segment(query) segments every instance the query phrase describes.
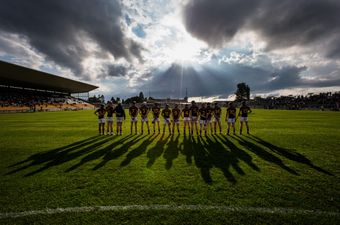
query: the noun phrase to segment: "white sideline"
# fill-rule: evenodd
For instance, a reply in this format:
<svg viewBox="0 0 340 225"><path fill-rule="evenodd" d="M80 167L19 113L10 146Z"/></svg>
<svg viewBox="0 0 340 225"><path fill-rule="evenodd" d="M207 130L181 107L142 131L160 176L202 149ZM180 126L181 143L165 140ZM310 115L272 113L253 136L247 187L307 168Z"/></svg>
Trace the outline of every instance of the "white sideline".
<svg viewBox="0 0 340 225"><path fill-rule="evenodd" d="M119 205L115 206L99 206L77 207L59 208L53 209L33 210L29 211L17 212L0 213L0 219L13 218L40 215L46 215L66 213L76 212L77 213L87 212L114 211L134 211L132 210L140 211L159 210L182 211L201 211L212 210L226 212L256 213L265 214L274 214L285 215L289 214L302 215L334 216L340 216L340 212L336 212L315 210L308 210L291 208L273 207L275 208L253 207L231 206L220 206L198 205L124 205Z"/></svg>

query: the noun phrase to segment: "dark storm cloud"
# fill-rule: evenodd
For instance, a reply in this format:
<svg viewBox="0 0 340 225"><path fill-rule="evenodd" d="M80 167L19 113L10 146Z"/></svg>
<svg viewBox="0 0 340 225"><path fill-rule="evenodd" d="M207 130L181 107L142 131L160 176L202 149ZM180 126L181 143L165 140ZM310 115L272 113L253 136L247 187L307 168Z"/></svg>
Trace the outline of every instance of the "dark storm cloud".
<svg viewBox="0 0 340 225"><path fill-rule="evenodd" d="M0 13L0 31L5 32L18 34L28 39L29 43L36 49L58 64L72 69L77 76L84 71L80 63L89 53L84 45L84 37L89 38L97 44L103 50L107 51L116 58L125 58L130 61L133 57L141 58L141 47L136 43L130 40L125 37L120 25L121 13L121 7L118 0L99 0L95 1L91 0L59 0L55 1L47 0L36 0L32 1L22 0L5 0L1 2Z"/></svg>
<svg viewBox="0 0 340 225"><path fill-rule="evenodd" d="M307 69L306 67L298 67L292 66L274 70L264 68L254 67L237 64L223 64L218 67L214 66L204 66L198 70L192 67L184 67L182 71L181 65L173 64L167 69L162 71L158 70L153 72L152 78L140 89L146 92L150 91L152 97L168 97L177 98L184 97L186 88L190 97L195 96L227 96L235 92L237 83L246 82L250 87L252 92L268 92L281 89L303 87L326 87L340 85L340 78L320 80L308 80L302 77L301 73Z"/></svg>
<svg viewBox="0 0 340 225"><path fill-rule="evenodd" d="M186 89L188 90L189 97L194 96L208 96L227 95L231 94L235 91L236 85L239 82L253 83L251 86L258 88L267 82L265 77L270 76L270 72L258 68L254 68L238 65L221 65L219 68L206 66L198 70L193 67L185 67L181 68L181 65L173 64L168 69L161 71L154 71L152 79L144 85L143 90L150 90L152 96L159 97L170 97L175 98L184 97ZM257 78L258 75L261 78Z"/></svg>
<svg viewBox="0 0 340 225"><path fill-rule="evenodd" d="M121 76L125 76L127 74L128 70L128 68L122 65L109 65L107 69L107 73L105 73L109 76L117 77Z"/></svg>
<svg viewBox="0 0 340 225"><path fill-rule="evenodd" d="M307 67L286 67L274 72L272 75L272 77L266 86L268 88L272 90L284 88L289 87L299 86L303 84L303 81L300 76L301 72L302 72L307 69L305 68Z"/></svg>
<svg viewBox="0 0 340 225"><path fill-rule="evenodd" d="M220 46L226 41L230 40L239 30L253 30L259 33L268 43L268 49L273 49L293 46L296 45L305 45L317 43L322 43L325 49L325 54L329 57L340 57L340 1L336 0L286 0L282 1L262 0L192 0L186 6L184 10L184 20L187 30L195 36L207 42L212 46Z"/></svg>

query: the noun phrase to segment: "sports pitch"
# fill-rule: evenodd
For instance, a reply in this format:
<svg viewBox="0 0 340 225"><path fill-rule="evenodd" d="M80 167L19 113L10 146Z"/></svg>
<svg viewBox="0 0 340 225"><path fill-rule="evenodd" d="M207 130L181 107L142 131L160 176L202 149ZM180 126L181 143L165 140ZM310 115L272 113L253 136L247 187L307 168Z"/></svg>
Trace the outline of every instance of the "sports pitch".
<svg viewBox="0 0 340 225"><path fill-rule="evenodd" d="M339 164L340 154L340 114L336 112L265 110L253 110L249 117L251 135L208 135L203 137L178 135L158 134L130 135L129 118L124 122L124 134L120 136L97 136L97 119L91 111L9 114L0 114L0 224L213 224L340 224L340 168ZM227 128L223 122L224 133Z"/></svg>

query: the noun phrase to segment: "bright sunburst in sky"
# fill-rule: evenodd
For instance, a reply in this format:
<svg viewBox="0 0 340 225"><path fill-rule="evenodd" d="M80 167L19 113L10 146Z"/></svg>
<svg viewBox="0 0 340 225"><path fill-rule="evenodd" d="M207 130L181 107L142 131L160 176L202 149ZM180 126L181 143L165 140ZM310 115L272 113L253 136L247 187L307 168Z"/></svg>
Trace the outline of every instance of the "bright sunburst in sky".
<svg viewBox="0 0 340 225"><path fill-rule="evenodd" d="M155 97L183 97L187 88L189 96L201 99L224 99L233 94L237 83L242 82L249 84L253 94L269 95L288 94L306 94L310 92L340 91L340 18L340 2L335 0L284 0L279 3L269 0L195 0L143 0L101 0L97 1L87 0L30 1L22 0L4 0L0 9L0 59L66 77L95 84L101 87L94 94L125 98L135 95L142 91Z"/></svg>

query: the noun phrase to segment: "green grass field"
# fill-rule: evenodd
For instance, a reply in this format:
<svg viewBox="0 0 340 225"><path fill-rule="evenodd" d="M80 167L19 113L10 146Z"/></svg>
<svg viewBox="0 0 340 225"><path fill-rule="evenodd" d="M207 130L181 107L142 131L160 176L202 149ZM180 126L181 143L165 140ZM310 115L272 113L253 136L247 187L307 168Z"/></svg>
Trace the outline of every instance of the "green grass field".
<svg viewBox="0 0 340 225"><path fill-rule="evenodd" d="M94 206L151 205L192 205L271 208L280 207L299 210L318 210L338 213L334 215L288 213L284 214L238 211L233 212L209 209L195 210L138 210L75 212L33 215L15 218L0 218L0 224L207 224L339 224L340 192L340 150L340 114L336 112L305 111L254 110L250 117L251 135L209 135L204 137L177 135L129 135L129 117L124 123L124 136L97 136L97 120L92 111L11 114L0 114L0 213L73 207Z"/></svg>

